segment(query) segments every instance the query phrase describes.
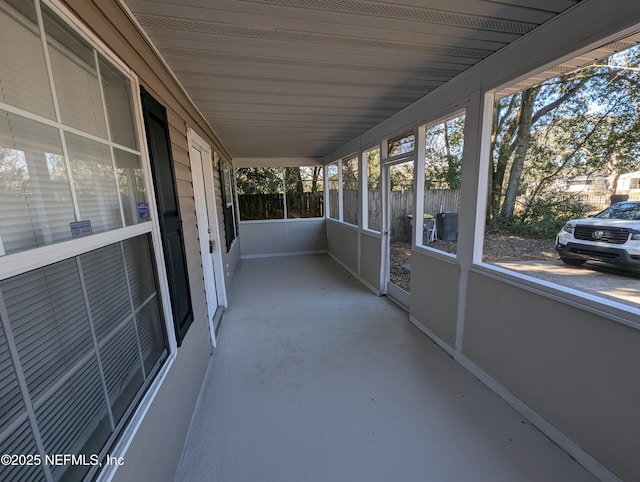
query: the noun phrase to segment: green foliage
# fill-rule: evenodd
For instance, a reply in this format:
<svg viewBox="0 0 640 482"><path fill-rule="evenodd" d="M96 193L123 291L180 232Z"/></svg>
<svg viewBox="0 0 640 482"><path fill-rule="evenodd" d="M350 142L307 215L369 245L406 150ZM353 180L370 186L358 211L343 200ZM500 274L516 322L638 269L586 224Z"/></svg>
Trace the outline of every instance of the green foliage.
<svg viewBox="0 0 640 482"><path fill-rule="evenodd" d="M238 168L236 171L236 184L238 194L262 194L283 193L283 180L281 168L265 167L259 167L257 168Z"/></svg>
<svg viewBox="0 0 640 482"><path fill-rule="evenodd" d="M599 175L607 177L607 195L614 194L619 174L640 170L640 52L640 47L634 47L595 64L544 82L525 91L534 101L530 125L524 133L520 122L524 96L521 92L496 100L492 140L490 181L491 193L487 219L491 226L501 228L505 226L538 235L549 236L569 217L575 217L581 213L580 206L572 204L571 198L556 192L559 186L573 177ZM505 200L512 184L517 188L516 209L508 210ZM510 183L510 176L517 176L518 183ZM513 168L519 160L522 171ZM497 222L498 217L507 218Z"/></svg>
<svg viewBox="0 0 640 482"><path fill-rule="evenodd" d="M456 189L461 188L462 162L465 115L462 115L428 128L426 132L425 167L425 189Z"/></svg>
<svg viewBox="0 0 640 482"><path fill-rule="evenodd" d="M490 230L504 231L514 234L531 237L549 239L553 239L566 222L570 220L585 217L589 208L573 195L563 191L555 190L548 193L543 197L538 197L531 200L519 213L508 219L497 218L491 221L488 226Z"/></svg>

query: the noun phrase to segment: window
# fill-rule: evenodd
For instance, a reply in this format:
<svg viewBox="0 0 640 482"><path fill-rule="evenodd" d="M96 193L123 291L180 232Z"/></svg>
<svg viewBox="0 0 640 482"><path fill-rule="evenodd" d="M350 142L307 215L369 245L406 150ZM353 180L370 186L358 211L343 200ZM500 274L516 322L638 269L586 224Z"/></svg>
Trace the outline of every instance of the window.
<svg viewBox="0 0 640 482"><path fill-rule="evenodd" d="M289 167L285 168L285 191L287 207L287 218L304 218L323 217L324 213L324 199L323 168L320 166L312 167Z"/></svg>
<svg viewBox="0 0 640 482"><path fill-rule="evenodd" d="M329 217L336 220L340 220L340 212L339 189L340 184L338 164L331 164L327 166L329 202Z"/></svg>
<svg viewBox="0 0 640 482"><path fill-rule="evenodd" d="M367 164L367 181L366 185L367 193L366 192L367 200L368 214L366 227L370 230L380 232L382 220L382 201L381 178L380 148L375 148L364 152L363 158Z"/></svg>
<svg viewBox="0 0 640 482"><path fill-rule="evenodd" d="M22 82L13 76L27 75L22 69L5 69L8 76L7 82L12 88L4 106L0 105L0 215L0 252L7 254L68 240L83 235L111 230L149 220L148 201L136 138L137 134L132 116L131 83L81 38L67 27L49 10L43 6L48 48L52 61L52 73L60 108L62 129L47 119L51 113L37 105L29 117L16 113L15 108L30 108L32 104L23 100L32 98L31 82ZM18 10L5 3L0 11L3 32L13 32L26 42L24 55L5 59L36 73L38 78L37 89L42 89L40 83L47 83L43 52L34 52L39 30L33 19L33 5L17 3ZM37 90L41 99L52 99L52 94ZM107 118L114 125L113 136L109 137ZM80 128L85 134L70 133L68 127ZM100 141L87 135L99 136Z"/></svg>
<svg viewBox="0 0 640 482"><path fill-rule="evenodd" d="M152 249L149 235L142 235L0 281L0 311L3 317L0 332L0 362L3 391L3 414L0 418L0 441L7 452L37 454L36 439L29 427L29 418L24 406L23 396L34 408L39 441L47 454L62 453L104 456L167 355L158 290L153 273ZM9 467L0 467L0 478L45 479L40 467ZM80 480L92 467L60 466L50 469L55 480ZM21 394L15 372L25 377L28 393ZM9 344L16 347L17 357L13 357L8 348Z"/></svg>
<svg viewBox="0 0 640 482"><path fill-rule="evenodd" d="M358 218L359 198L358 191L359 187L358 160L358 156L342 161L342 177L343 221L353 225L358 225Z"/></svg>
<svg viewBox="0 0 640 482"><path fill-rule="evenodd" d="M225 227L226 246L227 252L231 249L232 244L236 237L237 233L237 223L234 205L234 193L233 189L234 183L232 177L232 170L225 162L221 161L220 163L221 181L223 204L223 211Z"/></svg>
<svg viewBox="0 0 640 482"><path fill-rule="evenodd" d="M460 193L462 173L462 161L465 115L460 115L426 128L425 143L425 154L423 210L424 215L422 240L420 244L451 253L456 253L458 229L458 217L460 202Z"/></svg>
<svg viewBox="0 0 640 482"><path fill-rule="evenodd" d="M405 154L415 151L415 133L411 132L407 132L388 141L388 158L391 158Z"/></svg>
<svg viewBox="0 0 640 482"><path fill-rule="evenodd" d="M534 277L628 302L628 290L610 288L605 292L598 292L595 287L575 284L574 276L568 275L557 262L561 260L570 265L587 263L582 269L589 269L592 260L613 260L620 265L640 253L639 242L631 234L634 228L617 219L614 223L587 218L618 200L633 199L623 178L639 171L640 93L637 87L640 82L640 48L632 38L619 40L596 51L618 52L606 58L590 62L560 76L552 69L535 76L538 80L525 81L519 91L498 92L494 103L493 132L489 163L490 188L483 260Z"/></svg>
<svg viewBox="0 0 640 482"><path fill-rule="evenodd" d="M324 207L323 167L319 166L300 166L281 168L270 167L250 168L240 168L236 170L236 178L240 211L240 217L241 221L323 217Z"/></svg>
<svg viewBox="0 0 640 482"><path fill-rule="evenodd" d="M169 353L156 271L146 179L135 116L134 79L124 74L102 51L66 25L52 10L38 1L0 0L0 42L11 47L0 49L0 62L3 66L0 105L0 388L0 443L4 452L30 454L59 453L97 455L103 460ZM0 480L79 480L96 476L99 466L0 466ZM51 249L51 245L67 241L63 250ZM108 238L90 235L109 231Z"/></svg>

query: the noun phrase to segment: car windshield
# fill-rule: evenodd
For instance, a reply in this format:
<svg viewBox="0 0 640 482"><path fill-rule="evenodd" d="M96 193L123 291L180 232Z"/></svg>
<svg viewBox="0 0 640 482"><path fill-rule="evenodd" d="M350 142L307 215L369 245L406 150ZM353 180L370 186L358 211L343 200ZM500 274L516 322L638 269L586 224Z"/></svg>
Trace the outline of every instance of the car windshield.
<svg viewBox="0 0 640 482"><path fill-rule="evenodd" d="M596 218L611 219L636 220L640 220L640 203L634 203L629 202L625 203L618 203L606 209L595 216Z"/></svg>

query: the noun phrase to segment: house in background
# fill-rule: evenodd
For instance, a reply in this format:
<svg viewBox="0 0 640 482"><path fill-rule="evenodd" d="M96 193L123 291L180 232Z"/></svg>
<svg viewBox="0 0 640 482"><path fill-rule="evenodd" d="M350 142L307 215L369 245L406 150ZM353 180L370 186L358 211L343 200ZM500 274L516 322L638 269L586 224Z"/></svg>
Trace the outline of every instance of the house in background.
<svg viewBox="0 0 640 482"><path fill-rule="evenodd" d="M0 465L1 480L168 480L175 474L196 402L241 257L326 252L376 294L392 295L407 311L411 321L601 480L636 480L640 471L637 453L640 345L639 310L523 276L481 262L493 98L607 55L618 41L624 48L638 42L640 3L631 0L489 1L463 0L451 6L438 2L193 1L188 3L133 0L0 0L0 239L0 454L83 454L127 460L125 464ZM462 186L457 251L453 256L430 249L412 224L411 293L396 289L388 279L387 219L369 220L366 190L378 185L383 204L392 170L414 160L416 191L411 214L423 218L424 155L426 130L465 114ZM234 168L323 166L325 216L239 222ZM342 193L347 188L354 193L355 212L345 219ZM379 180L370 182L377 149ZM638 177L628 176L629 189L638 189Z"/></svg>

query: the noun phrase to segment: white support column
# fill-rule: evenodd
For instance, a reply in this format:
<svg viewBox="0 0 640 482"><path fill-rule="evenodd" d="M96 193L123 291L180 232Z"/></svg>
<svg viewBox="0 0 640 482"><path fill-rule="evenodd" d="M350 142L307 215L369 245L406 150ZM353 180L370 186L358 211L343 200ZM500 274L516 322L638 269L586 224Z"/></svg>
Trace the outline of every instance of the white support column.
<svg viewBox="0 0 640 482"><path fill-rule="evenodd" d="M416 130L416 147L414 167L414 180L415 184L414 191L414 217L412 238L415 246L423 244L424 218L424 193L425 171L426 130L426 125L421 125Z"/></svg>
<svg viewBox="0 0 640 482"><path fill-rule="evenodd" d="M381 244L381 260L380 283L380 290L381 294L386 294L389 270L389 234L388 230L389 204L389 190L390 184L388 172L388 166L385 165L388 158L388 140L384 139L380 145L381 190Z"/></svg>
<svg viewBox="0 0 640 482"><path fill-rule="evenodd" d="M461 197L462 201L459 210L459 232L457 248L457 258L461 269L459 282L455 350L461 352L463 348L464 328L469 268L475 262L481 261L486 212L491 129L493 104L493 94L484 94L479 91L472 95L466 114L465 121Z"/></svg>

